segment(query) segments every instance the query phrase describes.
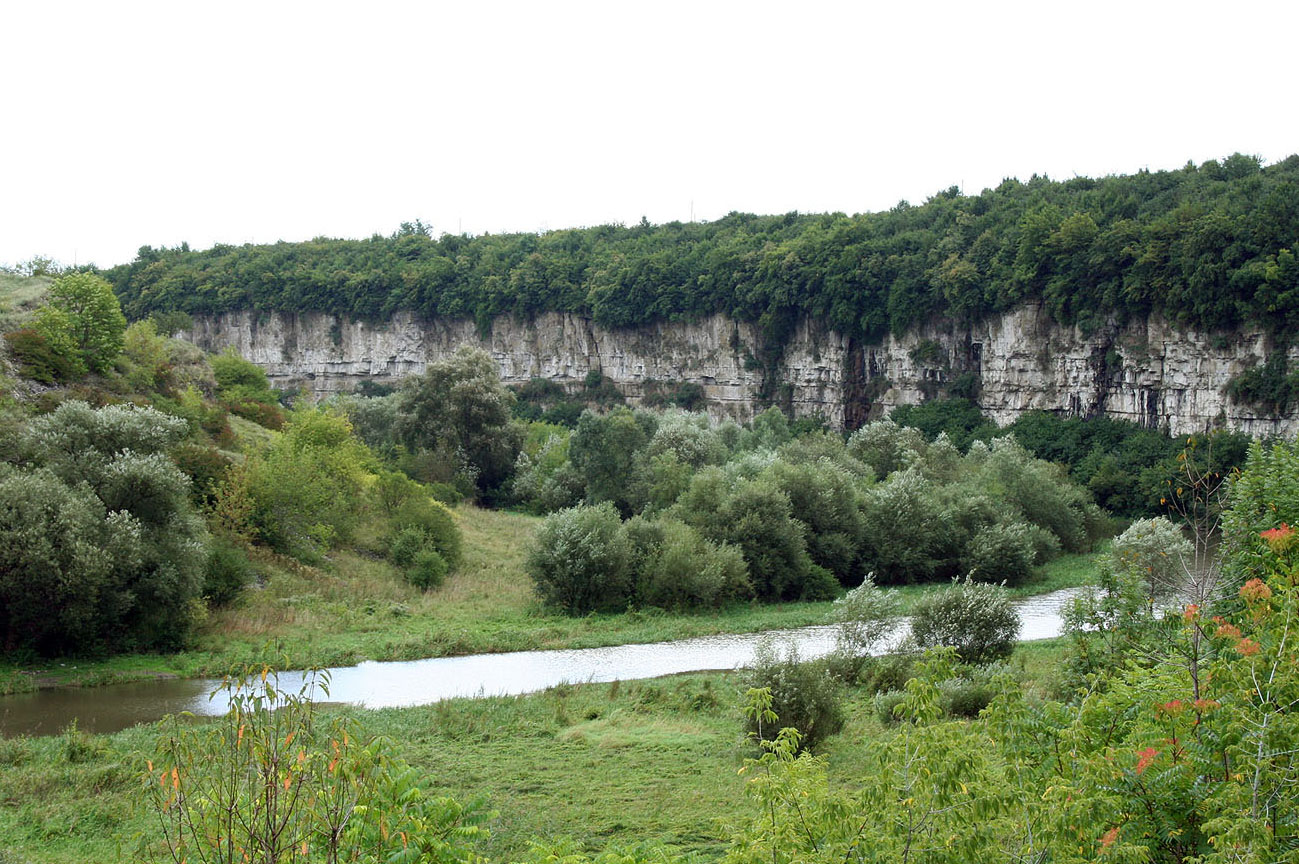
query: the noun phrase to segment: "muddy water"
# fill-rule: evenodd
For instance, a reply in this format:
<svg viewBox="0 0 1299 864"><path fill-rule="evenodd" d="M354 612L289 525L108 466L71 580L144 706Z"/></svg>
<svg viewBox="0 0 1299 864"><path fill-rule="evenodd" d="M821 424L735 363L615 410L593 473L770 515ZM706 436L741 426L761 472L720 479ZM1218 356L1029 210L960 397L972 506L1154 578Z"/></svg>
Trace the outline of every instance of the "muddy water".
<svg viewBox="0 0 1299 864"><path fill-rule="evenodd" d="M809 659L827 654L834 647L836 627L820 626L751 634L722 635L668 642L587 649L502 653L402 662L368 662L329 670L329 693L317 698L372 708L419 705L457 697L522 694L565 683L599 682L648 678L693 671L733 669L750 663L757 645L765 639L795 645L802 657ZM84 731L110 732L184 711L199 715L223 714L227 705L214 680L177 680L171 679L89 688L52 689L0 698L0 732L7 734L55 735L75 718ZM1069 589L1016 602L1022 623L1021 640L1048 638L1061 633L1061 610L1078 589ZM295 693L303 683L303 673L290 672L280 675L280 687ZM907 625L903 624L894 638L904 635Z"/></svg>

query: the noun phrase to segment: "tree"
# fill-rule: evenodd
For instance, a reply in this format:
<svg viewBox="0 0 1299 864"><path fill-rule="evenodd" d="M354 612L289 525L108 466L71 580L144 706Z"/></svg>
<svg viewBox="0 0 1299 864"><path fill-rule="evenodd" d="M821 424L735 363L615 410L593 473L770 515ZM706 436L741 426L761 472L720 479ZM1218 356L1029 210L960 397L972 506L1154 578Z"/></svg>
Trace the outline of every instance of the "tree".
<svg viewBox="0 0 1299 864"><path fill-rule="evenodd" d="M612 501L625 516L632 512L630 480L635 472L637 453L647 445L655 431L652 419L644 412L635 412L621 407L604 414L588 411L584 412L570 441L569 455L573 464L585 478L587 500L593 502Z"/></svg>
<svg viewBox="0 0 1299 864"><path fill-rule="evenodd" d="M101 277L88 273L70 273L56 279L49 289L49 304L67 315L71 336L87 369L100 372L107 370L121 351L127 322L110 284Z"/></svg>
<svg viewBox="0 0 1299 864"><path fill-rule="evenodd" d="M112 406L96 410L74 400L31 422L18 435L23 467L0 466L0 615L7 647L30 647L47 653L103 647L175 648L184 640L202 584L208 533L189 502L189 481L165 454L186 432L186 422L147 408Z"/></svg>
<svg viewBox="0 0 1299 864"><path fill-rule="evenodd" d="M398 435L408 447L445 452L449 458L461 461L459 468L475 476L478 488L483 491L495 490L509 477L522 443L522 432L511 421L511 412L516 396L501 383L492 358L483 349L461 345L451 357L430 364L425 373L407 380L398 399Z"/></svg>

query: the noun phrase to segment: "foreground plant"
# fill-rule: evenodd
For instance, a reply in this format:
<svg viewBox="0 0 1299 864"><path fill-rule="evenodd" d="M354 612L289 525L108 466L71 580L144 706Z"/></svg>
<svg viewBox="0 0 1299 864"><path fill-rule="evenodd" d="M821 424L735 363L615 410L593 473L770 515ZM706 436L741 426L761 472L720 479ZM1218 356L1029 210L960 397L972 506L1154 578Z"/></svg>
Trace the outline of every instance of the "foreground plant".
<svg viewBox="0 0 1299 864"><path fill-rule="evenodd" d="M138 859L149 862L254 862L268 864L296 861L403 863L474 861L473 842L487 835L483 824L490 816L478 801L463 806L450 797L431 797L421 789L417 772L396 756L385 739L367 739L356 720L344 715L320 716L313 696L328 694L328 677L323 673L306 675L297 690L281 689L278 676L265 666L228 677L220 690L230 702L229 712L212 723L200 723L185 715L162 721L155 755L141 757L145 800L157 819L157 831L140 839Z"/></svg>

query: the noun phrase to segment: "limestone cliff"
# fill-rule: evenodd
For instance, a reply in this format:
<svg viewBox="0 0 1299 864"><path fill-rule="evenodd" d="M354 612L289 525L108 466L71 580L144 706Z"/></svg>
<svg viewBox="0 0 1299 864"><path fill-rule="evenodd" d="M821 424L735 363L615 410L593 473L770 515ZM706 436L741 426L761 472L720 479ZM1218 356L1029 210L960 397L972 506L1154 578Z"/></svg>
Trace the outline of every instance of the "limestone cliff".
<svg viewBox="0 0 1299 864"><path fill-rule="evenodd" d="M354 388L362 379L390 384L467 344L480 345L494 357L507 384L539 377L576 387L592 369L612 379L633 403L653 381L701 384L713 415L746 419L769 403L781 404L797 415L820 415L836 427L853 426L945 391L954 381L979 382L978 402L986 413L1003 425L1028 409L1044 409L1082 415L1106 414L1181 435L1221 426L1260 435L1299 435L1299 415L1271 419L1228 401L1223 390L1233 375L1262 362L1271 346L1261 331L1212 334L1178 331L1155 317L1087 332L1057 324L1038 306L1026 306L970 326L944 322L872 344L848 338L805 318L781 346L763 346L756 326L718 315L691 322L666 322L639 328L607 329L577 315L550 312L528 320L497 318L485 336L468 320L420 320L404 312L383 323L346 320L320 313L280 314L241 312L200 319L188 337L208 351L234 346L243 356L263 366L276 386L307 390L317 397ZM1291 350L1292 362L1299 363L1298 348Z"/></svg>

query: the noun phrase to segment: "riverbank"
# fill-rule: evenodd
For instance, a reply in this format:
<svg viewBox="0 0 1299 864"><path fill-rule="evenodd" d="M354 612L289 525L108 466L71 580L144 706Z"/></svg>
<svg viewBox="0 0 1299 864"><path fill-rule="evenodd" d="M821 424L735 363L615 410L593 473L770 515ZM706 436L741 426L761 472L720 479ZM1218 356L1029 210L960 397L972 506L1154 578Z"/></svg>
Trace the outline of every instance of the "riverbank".
<svg viewBox="0 0 1299 864"><path fill-rule="evenodd" d="M676 850L716 857L731 838L731 826L751 811L739 769L752 752L741 732L739 706L742 684L738 674L710 673L634 682L562 686L528 696L449 700L429 706L356 712L368 734L389 737L431 790L467 801L484 795L497 816L489 825L493 836L480 851L494 862L525 860L534 840L592 853L613 846L665 843ZM102 737L73 732L49 738L0 738L0 861L56 864L129 860L139 834L157 828L146 809L137 806L140 782L136 764L153 746L154 727L144 726ZM822 748L832 781L847 786L868 770L868 744L897 730L880 722L871 693L853 688L845 693L846 726ZM1030 690L1049 690L1065 649L1063 639L1020 644L1010 662Z"/></svg>
<svg viewBox="0 0 1299 864"><path fill-rule="evenodd" d="M742 604L716 611L673 613L653 609L574 618L544 609L536 600L523 563L538 517L462 506L456 510L464 535L464 561L441 588L425 593L411 586L386 562L369 552L377 538L361 538L356 548L338 552L324 567L313 567L263 552L255 561L264 579L231 607L210 611L190 649L169 655L128 654L106 659L65 658L0 663L0 693L26 692L44 687L93 686L162 677L217 677L238 664L268 663L278 668L349 666L365 661L407 660L511 651L597 647L665 641L726 633L747 633L825 623L831 603ZM1031 582L1014 590L1015 596L1031 596L1094 581L1094 555L1072 555L1053 561ZM933 585L896 588L905 608Z"/></svg>

